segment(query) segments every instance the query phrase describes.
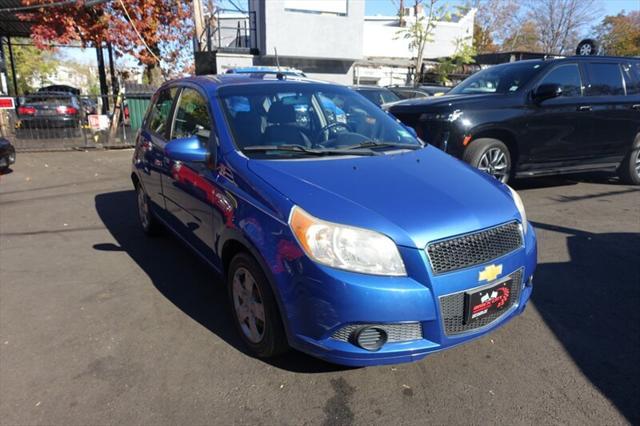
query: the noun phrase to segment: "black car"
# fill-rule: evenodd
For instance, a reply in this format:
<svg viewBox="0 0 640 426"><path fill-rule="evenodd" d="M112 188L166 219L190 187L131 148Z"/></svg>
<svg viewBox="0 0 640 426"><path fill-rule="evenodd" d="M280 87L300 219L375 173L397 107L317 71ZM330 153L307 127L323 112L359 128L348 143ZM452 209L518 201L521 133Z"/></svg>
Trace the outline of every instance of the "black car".
<svg viewBox="0 0 640 426"><path fill-rule="evenodd" d="M11 143L7 139L0 137L0 172L7 170L11 165L15 163L16 158L15 149Z"/></svg>
<svg viewBox="0 0 640 426"><path fill-rule="evenodd" d="M413 127L424 140L436 146L505 182L511 177L522 177L599 170L616 171L625 183L640 184L640 60L631 58L592 56L545 60L531 60L499 65L482 70L468 78L444 96L403 101L389 106L387 110L406 124Z"/></svg>
<svg viewBox="0 0 640 426"><path fill-rule="evenodd" d="M70 92L53 92L41 91L20 98L17 110L17 116L20 121L20 129L58 129L63 128L72 129L80 127L80 120L82 111L82 107L79 99L76 95Z"/></svg>
<svg viewBox="0 0 640 426"><path fill-rule="evenodd" d="M389 86L388 89L395 93L399 98L404 99L424 98L425 97L440 96L445 94L451 89L443 86L427 85L422 85L420 86Z"/></svg>
<svg viewBox="0 0 640 426"><path fill-rule="evenodd" d="M402 99L385 87L375 86L358 85L356 86L352 86L352 89L365 97L372 102L379 106L388 103L396 102Z"/></svg>

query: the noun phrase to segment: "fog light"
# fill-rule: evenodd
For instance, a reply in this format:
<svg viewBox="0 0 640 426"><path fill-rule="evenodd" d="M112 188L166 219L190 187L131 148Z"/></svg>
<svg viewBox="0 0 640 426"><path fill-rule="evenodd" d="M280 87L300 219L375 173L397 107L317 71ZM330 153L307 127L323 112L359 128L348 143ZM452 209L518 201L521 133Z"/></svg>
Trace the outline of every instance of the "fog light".
<svg viewBox="0 0 640 426"><path fill-rule="evenodd" d="M386 331L380 328L374 327L363 327L356 332L355 336L355 341L357 345L364 349L371 351L376 351L380 349L387 341L388 337Z"/></svg>

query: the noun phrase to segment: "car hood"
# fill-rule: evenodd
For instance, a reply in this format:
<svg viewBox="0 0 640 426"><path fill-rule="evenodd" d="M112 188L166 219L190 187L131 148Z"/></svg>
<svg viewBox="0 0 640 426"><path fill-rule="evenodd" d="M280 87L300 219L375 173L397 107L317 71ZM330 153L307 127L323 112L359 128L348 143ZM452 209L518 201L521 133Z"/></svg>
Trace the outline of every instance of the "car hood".
<svg viewBox="0 0 640 426"><path fill-rule="evenodd" d="M504 97L500 94L488 93L490 94L447 94L435 97L409 99L384 105L384 108L392 112L407 109L412 109L416 107L444 107L453 106L451 104L483 102L487 100L494 100L499 97Z"/></svg>
<svg viewBox="0 0 640 426"><path fill-rule="evenodd" d="M519 214L507 187L487 175L476 170L433 147L428 146L423 149L368 157L330 157L294 160L249 160L248 168L294 203L313 215L324 220L374 230L388 235L399 245L423 249L428 242L489 227L518 218Z"/></svg>

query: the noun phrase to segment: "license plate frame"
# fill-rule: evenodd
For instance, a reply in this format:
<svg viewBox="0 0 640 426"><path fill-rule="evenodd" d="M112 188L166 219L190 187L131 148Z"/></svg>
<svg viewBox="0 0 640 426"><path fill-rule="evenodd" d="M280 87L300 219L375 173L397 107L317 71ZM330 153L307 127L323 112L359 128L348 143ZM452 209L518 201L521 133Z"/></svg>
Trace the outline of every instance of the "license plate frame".
<svg viewBox="0 0 640 426"><path fill-rule="evenodd" d="M463 323L467 325L476 322L485 317L494 313L504 311L511 307L511 293L514 291L513 286L514 280L512 276L508 276L498 281L496 281L480 288L465 292L464 317Z"/></svg>

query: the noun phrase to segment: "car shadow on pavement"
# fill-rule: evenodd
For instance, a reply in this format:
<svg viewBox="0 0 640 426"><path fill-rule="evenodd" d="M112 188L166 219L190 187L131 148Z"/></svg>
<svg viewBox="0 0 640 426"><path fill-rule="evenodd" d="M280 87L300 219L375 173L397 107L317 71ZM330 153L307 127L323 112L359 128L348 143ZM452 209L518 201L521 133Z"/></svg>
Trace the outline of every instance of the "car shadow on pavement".
<svg viewBox="0 0 640 426"><path fill-rule="evenodd" d="M581 371L602 394L609 399L632 424L640 422L640 397L637 389L640 378L640 282L640 233L610 233L596 234L569 228L541 223L532 223L537 229L567 234L567 246L570 262L545 263L539 264L534 281L532 300L541 315Z"/></svg>
<svg viewBox="0 0 640 426"><path fill-rule="evenodd" d="M234 327L222 278L202 261L168 231L154 239L144 235L138 224L135 192L131 190L99 194L95 198L95 208L100 218L117 243L96 243L92 248L102 251L124 251L145 271L158 291L187 315L212 332L243 354L250 356ZM336 371L347 369L292 350L284 355L264 361L274 366L289 371L310 373Z"/></svg>

